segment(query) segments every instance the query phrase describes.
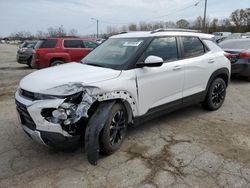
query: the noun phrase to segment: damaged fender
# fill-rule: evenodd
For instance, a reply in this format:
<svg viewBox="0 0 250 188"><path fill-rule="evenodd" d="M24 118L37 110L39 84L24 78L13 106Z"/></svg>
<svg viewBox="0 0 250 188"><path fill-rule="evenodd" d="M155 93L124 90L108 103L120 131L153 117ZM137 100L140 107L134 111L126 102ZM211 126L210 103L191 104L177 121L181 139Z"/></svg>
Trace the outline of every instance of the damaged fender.
<svg viewBox="0 0 250 188"><path fill-rule="evenodd" d="M97 165L97 161L99 157L99 149L100 151L99 144L99 135L102 129L107 121L108 117L113 105L115 104L115 101L113 100L111 101L105 101L101 103L100 104L95 112L90 119L86 129L85 136L85 148L87 156L88 161L93 165Z"/></svg>

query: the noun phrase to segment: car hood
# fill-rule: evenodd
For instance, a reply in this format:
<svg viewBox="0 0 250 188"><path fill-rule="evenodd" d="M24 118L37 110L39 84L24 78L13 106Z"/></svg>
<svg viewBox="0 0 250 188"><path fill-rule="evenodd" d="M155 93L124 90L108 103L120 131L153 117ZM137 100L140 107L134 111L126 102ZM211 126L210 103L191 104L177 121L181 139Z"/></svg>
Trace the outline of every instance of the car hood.
<svg viewBox="0 0 250 188"><path fill-rule="evenodd" d="M73 62L75 63L70 63L37 71L30 74L23 78L20 83L20 88L31 92L38 93L42 93L46 94L49 89L73 83L80 83L84 85L88 85L93 83L107 80L116 78L120 75L121 71L112 69L99 67L77 63Z"/></svg>

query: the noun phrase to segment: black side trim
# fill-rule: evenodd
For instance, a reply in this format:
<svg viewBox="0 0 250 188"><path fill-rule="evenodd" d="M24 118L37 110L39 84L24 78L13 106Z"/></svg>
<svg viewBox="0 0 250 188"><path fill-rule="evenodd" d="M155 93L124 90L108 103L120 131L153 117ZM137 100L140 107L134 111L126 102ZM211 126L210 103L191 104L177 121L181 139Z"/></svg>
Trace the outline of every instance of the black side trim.
<svg viewBox="0 0 250 188"><path fill-rule="evenodd" d="M134 125L136 126L141 124L152 119L154 119L163 115L177 110L184 107L194 104L204 101L204 100L206 96L206 91L205 91L198 93L172 102L165 104L162 105L151 109L144 115L137 117L134 118Z"/></svg>

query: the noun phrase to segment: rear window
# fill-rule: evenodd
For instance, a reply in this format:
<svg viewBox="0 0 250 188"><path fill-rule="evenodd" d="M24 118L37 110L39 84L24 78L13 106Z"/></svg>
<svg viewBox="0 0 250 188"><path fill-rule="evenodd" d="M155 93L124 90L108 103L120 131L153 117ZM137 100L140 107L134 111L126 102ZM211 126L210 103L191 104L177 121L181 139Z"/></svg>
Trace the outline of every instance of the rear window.
<svg viewBox="0 0 250 188"><path fill-rule="evenodd" d="M204 54L205 52L205 48L202 42L201 42L199 38L195 37L181 37L182 39L184 51L184 58L187 58L199 56Z"/></svg>
<svg viewBox="0 0 250 188"><path fill-rule="evenodd" d="M229 41L224 41L220 43L219 44L220 47L224 49L239 49L246 50L250 50L250 40L244 40L240 41L236 40L227 40Z"/></svg>
<svg viewBox="0 0 250 188"><path fill-rule="evenodd" d="M82 41L80 40L64 40L64 47L67 48L82 48L83 46Z"/></svg>
<svg viewBox="0 0 250 188"><path fill-rule="evenodd" d="M39 43L39 47L38 45L36 45L36 49L37 47L40 48L54 48L56 46L57 40L55 39L50 39L48 40L43 40Z"/></svg>

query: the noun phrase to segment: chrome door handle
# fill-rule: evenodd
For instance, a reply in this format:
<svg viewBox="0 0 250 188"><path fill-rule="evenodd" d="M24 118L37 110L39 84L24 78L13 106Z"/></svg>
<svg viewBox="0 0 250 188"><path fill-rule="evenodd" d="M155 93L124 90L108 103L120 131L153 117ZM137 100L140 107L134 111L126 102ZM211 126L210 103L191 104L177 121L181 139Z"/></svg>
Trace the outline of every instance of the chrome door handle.
<svg viewBox="0 0 250 188"><path fill-rule="evenodd" d="M181 70L182 68L182 66L177 66L179 65L175 66L174 66L173 70Z"/></svg>
<svg viewBox="0 0 250 188"><path fill-rule="evenodd" d="M213 59L209 59L208 63L214 63L216 61Z"/></svg>

